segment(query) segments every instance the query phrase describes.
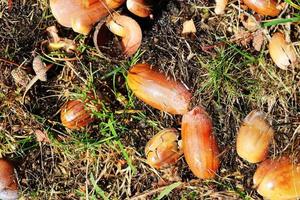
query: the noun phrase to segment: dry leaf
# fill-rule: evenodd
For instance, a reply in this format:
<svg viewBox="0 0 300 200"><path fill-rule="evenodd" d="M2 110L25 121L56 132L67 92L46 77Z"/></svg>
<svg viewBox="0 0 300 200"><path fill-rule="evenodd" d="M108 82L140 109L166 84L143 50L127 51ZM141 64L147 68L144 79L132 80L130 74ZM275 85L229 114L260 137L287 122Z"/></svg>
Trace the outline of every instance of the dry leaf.
<svg viewBox="0 0 300 200"><path fill-rule="evenodd" d="M187 35L194 34L196 33L196 29L193 19L189 20L188 20L183 23L183 26L182 35L186 36Z"/></svg>
<svg viewBox="0 0 300 200"><path fill-rule="evenodd" d="M234 35L232 40L231 41L246 47L249 45L253 38L252 34L249 32L242 29L238 29L240 30L236 31Z"/></svg>
<svg viewBox="0 0 300 200"><path fill-rule="evenodd" d="M25 70L24 70L19 67L14 69L11 72L11 74L16 85L22 87L27 87L25 86L29 83L30 79L29 75L27 74Z"/></svg>
<svg viewBox="0 0 300 200"><path fill-rule="evenodd" d="M253 43L252 41L253 46L256 51L260 51L265 39L264 36L263 32L260 30L256 31L253 35Z"/></svg>
<svg viewBox="0 0 300 200"><path fill-rule="evenodd" d="M51 143L47 133L44 131L39 130L35 130L35 132L34 132L36 136L36 140L39 142L46 143Z"/></svg>
<svg viewBox="0 0 300 200"><path fill-rule="evenodd" d="M33 60L33 64L32 64L34 72L36 73L36 76L39 76L39 80L43 81L47 81L47 77L46 74L47 70L46 66L42 61L40 56L36 56Z"/></svg>
<svg viewBox="0 0 300 200"><path fill-rule="evenodd" d="M258 22L253 16L249 17L243 14L241 14L240 18L243 25L246 29L252 32L256 31L259 27L259 23Z"/></svg>

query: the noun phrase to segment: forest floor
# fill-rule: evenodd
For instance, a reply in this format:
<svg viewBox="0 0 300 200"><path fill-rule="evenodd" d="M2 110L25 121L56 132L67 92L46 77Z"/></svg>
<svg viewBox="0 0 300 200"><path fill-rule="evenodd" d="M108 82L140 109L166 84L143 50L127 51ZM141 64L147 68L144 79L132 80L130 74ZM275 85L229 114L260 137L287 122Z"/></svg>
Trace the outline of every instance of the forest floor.
<svg viewBox="0 0 300 200"><path fill-rule="evenodd" d="M261 17L260 26L253 30L248 30L245 26L245 17L253 16L254 12L250 10L243 10L240 1L230 1L223 15L215 15L214 10L214 1L202 0L176 0L164 1L156 6L153 19L141 19L129 14L124 5L120 9L138 21L143 31L143 37L140 49L132 58L107 55L101 56L93 44L93 31L86 37L58 24L51 11L47 0L15 0L11 11L4 0L0 4L0 156L12 161L16 169L21 199L183 199L262 199L253 186L252 177L258 165L249 163L238 156L236 152L236 134L245 116L254 109L263 110L276 133L269 151L269 158L285 155L300 157L300 71L292 67L288 70L279 69L271 59L268 50L268 37L277 31L288 33L298 52L299 23L275 23L271 26L262 26L267 22L272 22L275 18ZM147 164L144 149L146 144L160 129L173 127L180 130L182 116L164 113L145 104L134 96L126 84L127 70L135 63L148 63L177 80L185 83L193 94L191 106L202 105L212 117L214 134L217 140L220 151L221 166L214 180L201 180L193 175L182 156L175 166L158 171ZM92 90L101 93L103 101L103 109L95 114L96 120L85 128L73 131L65 128L60 122L60 107L69 99L78 98ZM34 55L40 55L44 63L53 63L52 67L47 74L48 78L47 82L37 81L22 100L26 85L16 81L11 73L14 69L23 68L27 74L23 80L30 79L34 76L32 65ZM43 48L43 42L49 38L46 29L52 25L56 26L61 36L75 41L79 53L70 55L59 51L49 52ZM192 18L197 31L193 37L185 37L181 34L183 23ZM297 10L287 4L279 18L290 18ZM253 40L255 34L262 34L262 45L258 47Z"/></svg>

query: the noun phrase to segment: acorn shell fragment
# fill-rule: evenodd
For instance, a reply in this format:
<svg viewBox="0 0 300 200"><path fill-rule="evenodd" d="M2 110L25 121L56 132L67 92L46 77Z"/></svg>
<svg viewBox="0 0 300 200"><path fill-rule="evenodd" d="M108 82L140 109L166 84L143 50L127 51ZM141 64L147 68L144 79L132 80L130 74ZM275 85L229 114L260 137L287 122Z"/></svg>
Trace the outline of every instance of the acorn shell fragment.
<svg viewBox="0 0 300 200"><path fill-rule="evenodd" d="M283 33L278 32L274 34L273 35L269 44L269 49L270 55L272 59L278 67L284 70L287 70L289 67L297 62L297 56L295 51L291 43L286 42L285 37Z"/></svg>
<svg viewBox="0 0 300 200"><path fill-rule="evenodd" d="M145 0L127 0L126 3L127 9L134 14L140 17L147 17L151 15L151 10L150 6L146 4Z"/></svg>
<svg viewBox="0 0 300 200"><path fill-rule="evenodd" d="M110 18L108 19L106 23L109 30L116 35L121 37L122 39L121 46L122 44L123 53L128 56L130 56L134 55L140 46L141 45L142 37L142 31L139 25L135 20L130 17L123 15L115 14Z"/></svg>
<svg viewBox="0 0 300 200"><path fill-rule="evenodd" d="M215 10L215 13L219 15L220 14L224 14L226 6L227 6L228 2L228 0L216 0L216 6L214 12Z"/></svg>

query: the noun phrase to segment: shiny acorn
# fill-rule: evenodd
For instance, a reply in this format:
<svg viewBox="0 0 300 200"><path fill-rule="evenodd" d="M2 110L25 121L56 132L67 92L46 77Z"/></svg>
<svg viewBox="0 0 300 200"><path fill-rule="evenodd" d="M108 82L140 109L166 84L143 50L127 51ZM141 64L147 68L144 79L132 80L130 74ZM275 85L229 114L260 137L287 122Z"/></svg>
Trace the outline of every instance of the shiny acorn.
<svg viewBox="0 0 300 200"><path fill-rule="evenodd" d="M249 8L253 10L259 14L267 16L275 17L279 15L280 11L281 10L277 8L276 1L272 0L243 0L243 1Z"/></svg>
<svg viewBox="0 0 300 200"><path fill-rule="evenodd" d="M168 129L163 129L150 139L146 145L145 150L145 154L147 158L147 163L151 166L158 169L166 167L176 163L182 154L181 148L178 144L178 138L179 134L177 130L172 128Z"/></svg>
<svg viewBox="0 0 300 200"><path fill-rule="evenodd" d="M239 156L251 163L255 163L260 162L266 159L268 152L269 147L274 135L274 131L268 122L265 118L265 114L260 111L254 110L248 114L245 119L238 132L237 137L236 149Z"/></svg>
<svg viewBox="0 0 300 200"><path fill-rule="evenodd" d="M129 87L137 97L143 101L147 104L157 109L173 114L183 114L188 112L189 103L192 95L186 87L182 83L178 82L151 68L150 64L137 64L132 66L128 73L127 82Z"/></svg>
<svg viewBox="0 0 300 200"><path fill-rule="evenodd" d="M97 110L98 112L101 108L101 104L97 100L95 103L96 98L89 94L85 101L79 99L77 100L70 100L65 103L61 109L61 113L60 116L62 124L66 127L70 129L79 129L88 125L94 121L94 117L92 115L92 110Z"/></svg>
<svg viewBox="0 0 300 200"><path fill-rule="evenodd" d="M14 168L12 164L8 160L1 158L0 161L0 199L7 200L14 200L18 199L18 186L15 173L14 172Z"/></svg>
<svg viewBox="0 0 300 200"><path fill-rule="evenodd" d="M184 155L186 161L193 174L199 178L205 179L209 179L214 178L218 169L220 164L219 157L219 152L218 148L217 143L213 134L212 120L208 114L203 108L199 107L195 107L193 110L183 115L182 124L182 132L181 130L182 138L182 143Z"/></svg>
<svg viewBox="0 0 300 200"><path fill-rule="evenodd" d="M254 187L258 190L256 191L266 199L277 200L287 200L296 199L300 197L300 165L292 163L291 159L286 157L282 157L273 160L269 159L260 164L255 173L253 179Z"/></svg>

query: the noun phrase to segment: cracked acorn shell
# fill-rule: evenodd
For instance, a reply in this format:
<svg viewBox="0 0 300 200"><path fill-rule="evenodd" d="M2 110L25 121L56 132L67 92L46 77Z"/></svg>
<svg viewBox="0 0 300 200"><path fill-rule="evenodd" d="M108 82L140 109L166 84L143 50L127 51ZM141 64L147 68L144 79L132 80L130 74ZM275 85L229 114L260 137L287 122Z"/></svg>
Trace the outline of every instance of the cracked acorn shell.
<svg viewBox="0 0 300 200"><path fill-rule="evenodd" d="M265 114L260 111L254 110L248 114L245 119L238 132L237 137L236 149L239 156L251 163L255 163L260 162L266 159L270 144L274 136L274 132L268 121L265 120Z"/></svg>
<svg viewBox="0 0 300 200"><path fill-rule="evenodd" d="M0 199L7 200L16 200L18 197L18 186L15 174L13 165L8 161L2 158L0 160Z"/></svg>
<svg viewBox="0 0 300 200"><path fill-rule="evenodd" d="M118 1L114 1L106 0L108 1L96 0L50 0L50 5L51 11L53 15L60 24L66 27L70 27L76 32L86 35L89 33L95 23L109 14L110 9L114 9L118 7L124 3L124 0Z"/></svg>
<svg viewBox="0 0 300 200"><path fill-rule="evenodd" d="M137 51L141 44L142 40L142 31L139 24L133 19L130 17L123 15L117 14L113 14L112 16L108 18L106 24L109 30L116 35L120 36L122 38L121 43L122 48L123 52L126 56L133 56Z"/></svg>
<svg viewBox="0 0 300 200"><path fill-rule="evenodd" d="M168 129L164 129L159 132L150 139L147 143L145 148L145 152L147 159L147 163L151 166L158 169L163 168L176 163L180 157L182 153L181 149L178 144L178 140L177 139L179 134L177 130L172 128Z"/></svg>
<svg viewBox="0 0 300 200"><path fill-rule="evenodd" d="M277 200L290 200L295 199L300 197L300 164L293 164L289 158L285 157L281 157L274 160L269 159L261 163L257 169L254 175L253 179L254 187L258 190L256 191L266 199Z"/></svg>
<svg viewBox="0 0 300 200"><path fill-rule="evenodd" d="M182 124L182 128L181 132L182 136L182 141L184 156L187 163L193 174L199 178L206 179L210 179L214 178L218 169L220 164L219 157L219 152L218 148L217 143L213 134L212 125L212 121L208 114L205 110L200 107L195 107L193 110L183 115Z"/></svg>
<svg viewBox="0 0 300 200"><path fill-rule="evenodd" d="M296 63L297 61L297 56L295 51L291 43L286 42L284 33L278 32L274 34L273 35L269 44L269 49L270 55L272 59L278 67L284 70L287 70L289 66L290 66Z"/></svg>
<svg viewBox="0 0 300 200"><path fill-rule="evenodd" d="M150 64L137 64L132 66L128 73L127 82L129 87L137 97L147 104L157 109L173 114L183 114L188 112L189 103L191 99L191 94L188 90L182 83L178 82L151 68Z"/></svg>

